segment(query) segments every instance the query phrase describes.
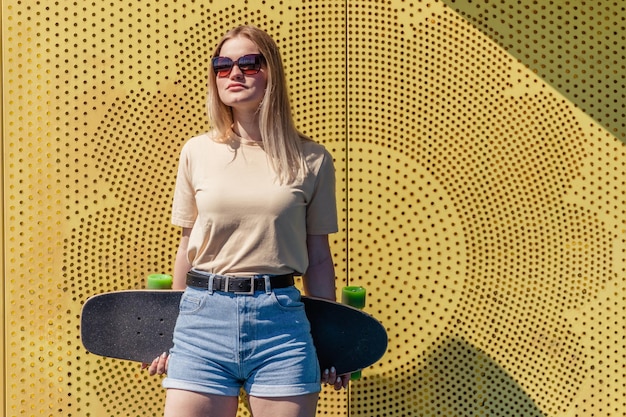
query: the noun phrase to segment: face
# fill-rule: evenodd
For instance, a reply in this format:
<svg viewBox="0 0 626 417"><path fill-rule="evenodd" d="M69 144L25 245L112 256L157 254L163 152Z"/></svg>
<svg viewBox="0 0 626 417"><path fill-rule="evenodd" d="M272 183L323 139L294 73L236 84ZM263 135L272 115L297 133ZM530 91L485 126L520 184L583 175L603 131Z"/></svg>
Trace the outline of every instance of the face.
<svg viewBox="0 0 626 417"><path fill-rule="evenodd" d="M244 75L236 63L232 68L231 72L226 76L218 76L213 73L212 76L216 76L216 84L220 100L226 105L231 107L235 110L256 112L263 98L267 82L267 74L265 65L262 65L260 70L257 74ZM259 54L258 47L250 40L244 37L238 37L228 40L222 45L219 56L230 58L235 63L240 57L251 54Z"/></svg>

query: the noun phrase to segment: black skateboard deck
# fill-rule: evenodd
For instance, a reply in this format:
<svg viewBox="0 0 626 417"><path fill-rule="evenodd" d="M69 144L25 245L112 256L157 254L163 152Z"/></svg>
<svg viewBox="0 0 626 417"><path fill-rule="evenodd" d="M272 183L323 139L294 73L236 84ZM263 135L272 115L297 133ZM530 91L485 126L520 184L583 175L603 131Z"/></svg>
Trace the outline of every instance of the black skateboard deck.
<svg viewBox="0 0 626 417"><path fill-rule="evenodd" d="M163 352L168 352L173 345L173 330L178 314L182 291L168 290L128 290L100 294L89 298L83 306L81 318L81 336L84 347L91 353L102 356L145 363L150 363ZM358 309L346 305L317 298L302 297L322 370L334 366L339 374L346 374L368 367L380 359L386 351L388 339L385 328L372 316Z"/></svg>

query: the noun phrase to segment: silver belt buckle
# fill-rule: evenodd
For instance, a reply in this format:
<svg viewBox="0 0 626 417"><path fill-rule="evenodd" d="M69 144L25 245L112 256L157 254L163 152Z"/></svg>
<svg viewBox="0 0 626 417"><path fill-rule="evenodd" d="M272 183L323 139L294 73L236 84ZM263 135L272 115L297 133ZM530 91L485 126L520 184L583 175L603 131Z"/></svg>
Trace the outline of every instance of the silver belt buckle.
<svg viewBox="0 0 626 417"><path fill-rule="evenodd" d="M253 295L255 291L255 288L254 283L255 277L253 275L252 277L248 277L250 281L250 290L248 291L233 291L231 292L237 295ZM229 285L230 281L230 277L226 275L225 285L225 289L228 293L230 289ZM235 279L243 279L243 277L238 277Z"/></svg>

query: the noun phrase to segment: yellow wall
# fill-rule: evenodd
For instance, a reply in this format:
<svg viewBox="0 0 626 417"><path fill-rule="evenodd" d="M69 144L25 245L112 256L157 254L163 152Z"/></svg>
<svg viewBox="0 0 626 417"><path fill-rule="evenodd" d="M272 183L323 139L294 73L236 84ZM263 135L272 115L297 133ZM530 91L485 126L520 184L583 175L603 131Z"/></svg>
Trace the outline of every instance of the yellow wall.
<svg viewBox="0 0 626 417"><path fill-rule="evenodd" d="M626 149L624 143L623 6L617 1L333 1L183 1L126 2L6 0L2 4L3 260L4 394L7 416L159 416L164 396L157 379L148 377L134 364L86 354L79 339L80 307L87 297L105 291L142 287L147 273L171 271L178 230L169 225L169 211L178 151L187 138L208 128L204 114L205 82L211 48L226 29L247 22L266 29L279 42L289 75L297 126L327 146L336 162L342 231L332 238L339 284L359 284L369 288L367 311L377 316L389 330L388 354L345 394L324 390L319 415L398 416L622 416L626 411L624 327L626 323Z"/></svg>

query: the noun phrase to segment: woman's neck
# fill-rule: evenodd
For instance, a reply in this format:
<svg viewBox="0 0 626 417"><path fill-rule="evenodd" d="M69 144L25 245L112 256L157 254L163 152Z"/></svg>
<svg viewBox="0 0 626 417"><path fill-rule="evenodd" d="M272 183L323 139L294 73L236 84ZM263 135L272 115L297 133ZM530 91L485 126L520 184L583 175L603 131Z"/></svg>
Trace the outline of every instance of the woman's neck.
<svg viewBox="0 0 626 417"><path fill-rule="evenodd" d="M236 135L246 140L258 142L262 142L260 127L258 120L259 119L255 117L249 120L244 119L236 118L231 126L231 128Z"/></svg>

